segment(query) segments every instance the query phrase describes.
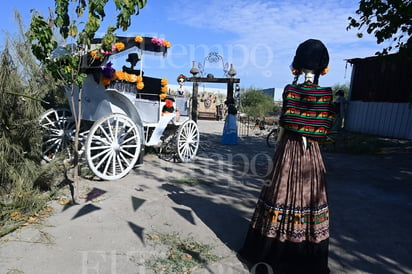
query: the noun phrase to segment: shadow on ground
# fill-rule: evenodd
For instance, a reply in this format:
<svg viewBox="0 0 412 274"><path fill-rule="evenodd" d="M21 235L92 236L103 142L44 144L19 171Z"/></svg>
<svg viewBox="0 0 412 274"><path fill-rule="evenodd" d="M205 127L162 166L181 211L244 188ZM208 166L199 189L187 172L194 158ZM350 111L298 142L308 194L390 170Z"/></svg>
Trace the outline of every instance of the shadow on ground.
<svg viewBox="0 0 412 274"><path fill-rule="evenodd" d="M331 211L331 231L330 264L333 272L354 273L358 271L369 273L406 273L405 269L412 269L410 258L412 242L408 232L412 224L410 216L412 205L410 199L412 192L412 159L410 153L396 153L371 155L324 152L324 159L327 167L329 199ZM202 133L202 141L198 159L191 167L179 171L180 178L201 178L202 183L191 187L199 191L186 191L186 186L173 183L170 178L155 178L162 182L161 187L175 203L189 207L228 247L235 251L241 247L249 224L249 220L266 173L273 153L266 145L264 137L242 137L238 145L227 146L221 145L219 135ZM189 223L194 221L186 211L186 218ZM156 172L144 175L157 177ZM172 171L174 166L168 166Z"/></svg>

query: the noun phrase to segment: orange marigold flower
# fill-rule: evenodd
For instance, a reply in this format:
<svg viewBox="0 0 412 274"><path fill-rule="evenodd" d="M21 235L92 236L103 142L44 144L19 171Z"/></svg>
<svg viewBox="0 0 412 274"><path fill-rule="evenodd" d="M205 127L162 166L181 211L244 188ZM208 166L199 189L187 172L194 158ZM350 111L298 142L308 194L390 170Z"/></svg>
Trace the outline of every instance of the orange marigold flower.
<svg viewBox="0 0 412 274"><path fill-rule="evenodd" d="M114 78L117 80L123 80L125 79L124 72L118 70L118 71L115 72L115 74Z"/></svg>
<svg viewBox="0 0 412 274"><path fill-rule="evenodd" d="M164 45L165 45L166 48L170 48L171 47L171 43L169 41L165 41Z"/></svg>
<svg viewBox="0 0 412 274"><path fill-rule="evenodd" d="M163 100L166 98L167 94L165 93L163 93L159 95L160 99Z"/></svg>
<svg viewBox="0 0 412 274"><path fill-rule="evenodd" d="M124 73L124 80L130 82L131 82L131 74L125 73L124 71L123 75Z"/></svg>
<svg viewBox="0 0 412 274"><path fill-rule="evenodd" d="M131 83L137 82L137 80L138 76L134 74L130 74L129 77L129 82L133 82Z"/></svg>
<svg viewBox="0 0 412 274"><path fill-rule="evenodd" d="M143 81L143 77L139 75L140 76L137 76L136 82L142 82Z"/></svg>
<svg viewBox="0 0 412 274"><path fill-rule="evenodd" d="M97 52L97 50L94 50L90 52L91 57L95 59L99 59L100 57Z"/></svg>
<svg viewBox="0 0 412 274"><path fill-rule="evenodd" d="M302 71L294 68L290 69L292 70L292 74L294 75L298 75L302 74Z"/></svg>
<svg viewBox="0 0 412 274"><path fill-rule="evenodd" d="M138 90L142 90L144 87L144 83L142 82L137 82L136 87Z"/></svg>
<svg viewBox="0 0 412 274"><path fill-rule="evenodd" d="M327 74L328 73L330 69L328 65L324 70L322 70L320 74L323 75Z"/></svg>
<svg viewBox="0 0 412 274"><path fill-rule="evenodd" d="M100 80L100 83L104 86L108 86L110 84L111 80L111 79L104 77L103 76Z"/></svg>
<svg viewBox="0 0 412 274"><path fill-rule="evenodd" d="M122 42L117 42L116 44L115 42L115 47L117 51L121 51L125 48L125 44Z"/></svg>
<svg viewBox="0 0 412 274"><path fill-rule="evenodd" d="M162 78L161 81L161 85L167 85L168 83L168 79L166 78Z"/></svg>
<svg viewBox="0 0 412 274"><path fill-rule="evenodd" d="M168 87L166 86L162 86L161 88L161 92L164 93L166 93L168 91Z"/></svg>
<svg viewBox="0 0 412 274"><path fill-rule="evenodd" d="M135 40L135 42L139 43L143 42L143 37L138 35L139 36L136 36L134 40Z"/></svg>

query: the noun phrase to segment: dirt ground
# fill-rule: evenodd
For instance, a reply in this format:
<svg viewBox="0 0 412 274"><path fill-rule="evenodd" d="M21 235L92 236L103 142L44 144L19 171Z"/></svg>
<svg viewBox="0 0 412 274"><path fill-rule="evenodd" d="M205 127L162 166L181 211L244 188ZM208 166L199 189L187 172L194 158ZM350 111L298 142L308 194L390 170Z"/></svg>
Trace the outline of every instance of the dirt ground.
<svg viewBox="0 0 412 274"><path fill-rule="evenodd" d="M262 182L273 152L266 144L264 133L240 137L238 145L229 146L219 144L224 122L199 120L198 124L201 132L201 144L197 159L189 164L167 162L158 158L155 154L146 154L143 166L137 168L124 178L116 181L81 180L81 198L76 205L61 205L58 199L51 204L54 209L53 214L42 223L22 228L0 239L0 273L154 273L146 263L156 256L167 256L169 250L149 237L157 233L176 233L185 238L193 238L200 242L213 245L213 251L221 259L197 269L192 273L249 273L236 257L236 252L242 245ZM352 150L350 154L343 151L325 150L324 159L327 169L329 198L331 214L331 234L329 264L332 273L412 273L412 239L409 235L412 224L411 212L412 208L412 147L410 141L403 141L383 150L378 154L358 154Z"/></svg>

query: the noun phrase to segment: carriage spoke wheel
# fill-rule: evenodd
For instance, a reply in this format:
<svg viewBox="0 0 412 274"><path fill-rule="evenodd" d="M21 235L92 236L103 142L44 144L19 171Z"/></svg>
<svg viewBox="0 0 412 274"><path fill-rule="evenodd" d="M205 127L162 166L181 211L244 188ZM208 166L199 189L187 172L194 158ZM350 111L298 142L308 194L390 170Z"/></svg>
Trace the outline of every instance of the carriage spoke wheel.
<svg viewBox="0 0 412 274"><path fill-rule="evenodd" d="M72 114L69 109L63 108L58 108L56 109L50 109L40 115L39 122L40 126L44 132L42 139L41 150L43 159L48 162L54 159L56 155L62 152L66 152L68 154L64 157L71 160L72 154L70 150L70 147L72 143L75 130L75 123Z"/></svg>
<svg viewBox="0 0 412 274"><path fill-rule="evenodd" d="M95 175L104 180L114 180L119 179L126 175L135 165L139 157L141 146L141 137L138 129L135 123L128 117L122 114L109 114L101 118L94 123L89 132L86 143L86 159L90 168Z"/></svg>
<svg viewBox="0 0 412 274"><path fill-rule="evenodd" d="M200 139L198 127L196 123L192 120L188 120L179 127L177 132L176 141L176 148L179 159L183 162L188 162L192 161L195 157L197 153L199 145L199 139Z"/></svg>

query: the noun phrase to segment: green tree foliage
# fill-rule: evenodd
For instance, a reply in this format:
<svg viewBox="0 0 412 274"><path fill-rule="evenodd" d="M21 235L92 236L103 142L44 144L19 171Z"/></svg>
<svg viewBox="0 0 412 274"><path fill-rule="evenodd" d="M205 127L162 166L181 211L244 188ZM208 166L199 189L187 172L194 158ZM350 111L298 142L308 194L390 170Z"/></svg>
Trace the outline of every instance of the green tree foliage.
<svg viewBox="0 0 412 274"><path fill-rule="evenodd" d="M259 89L249 88L242 92L240 98L240 111L252 117L263 117L268 116L270 112L274 111L274 105L273 98L265 94Z"/></svg>
<svg viewBox="0 0 412 274"><path fill-rule="evenodd" d="M24 35L23 25L20 14L16 13L17 26L19 27L19 35L13 39L7 38L5 48L0 54L0 102L1 106L0 117L0 187L0 194L5 193L10 193L12 188L16 187L20 183L31 186L34 180L39 174L41 134L37 121L40 113L44 111L41 100L55 86L53 79L40 68L33 55L31 54L30 47Z"/></svg>
<svg viewBox="0 0 412 274"><path fill-rule="evenodd" d="M79 61L78 55L72 55L74 49L76 53L81 53L85 46L90 46L91 42L106 16L104 9L109 0L93 0L89 1L81 0L77 1L63 0L55 0L55 17L46 19L34 10L32 16L28 37L31 42L34 55L53 72L60 69L54 64L60 65L65 64L70 66L75 71L78 67ZM114 0L117 13L116 26L109 26L106 34L103 38L102 50L110 50L112 45L115 41L114 31L120 28L125 31L131 26L131 17L139 12L146 4L147 0L130 0L126 1L120 0ZM58 45L56 40L53 35L54 28L57 28L63 39L69 39L77 44L77 48L67 47L68 53L62 57L63 63L57 58L52 58L52 53ZM71 82L72 78L63 78L63 80ZM81 85L82 81L82 77L76 79ZM79 26L85 27L79 32ZM57 74L58 78L64 76ZM83 14L87 10L87 15ZM69 57L75 58L73 61Z"/></svg>
<svg viewBox="0 0 412 274"><path fill-rule="evenodd" d="M374 33L373 34L376 38L378 44L391 39L395 44L394 46L390 46L375 54L382 55L388 54L392 49L398 49L400 53L412 53L412 1L408 0L389 0L385 1L369 0L361 0L359 3L359 9L355 11L359 18L349 17L349 23L347 30L354 28L359 30L358 37L360 38L363 36L362 31L366 30L368 34Z"/></svg>
<svg viewBox="0 0 412 274"><path fill-rule="evenodd" d="M0 54L0 102L1 106L0 117L0 237L16 228L32 214L42 208L46 202L45 196L41 196L39 190L35 188L34 182L38 181L44 171L40 163L41 152L40 154L41 132L37 120L43 110L40 100L48 90L47 85L54 83L45 81L46 77L38 67L33 56L25 43L17 39L7 41L5 48Z"/></svg>
<svg viewBox="0 0 412 274"><path fill-rule="evenodd" d="M39 133L36 129L37 124L33 123L34 116L37 112L39 102L21 97L9 93L21 94L24 89L24 86L17 71L17 68L11 57L9 50L6 48L1 54L0 65L2 69L0 71L1 106L0 119L0 130L1 134L0 139L1 146L0 155L0 182L3 191L9 191L15 182L27 178L34 178L28 174L33 173L36 167L36 156L39 161L40 152L37 150L39 141Z"/></svg>

